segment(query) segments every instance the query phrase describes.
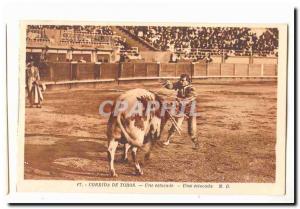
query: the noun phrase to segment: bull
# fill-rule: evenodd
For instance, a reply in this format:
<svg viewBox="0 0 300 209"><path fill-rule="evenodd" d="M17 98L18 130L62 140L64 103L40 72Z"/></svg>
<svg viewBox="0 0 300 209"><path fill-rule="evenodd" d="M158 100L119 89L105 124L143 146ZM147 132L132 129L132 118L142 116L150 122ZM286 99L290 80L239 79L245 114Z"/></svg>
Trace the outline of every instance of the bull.
<svg viewBox="0 0 300 209"><path fill-rule="evenodd" d="M118 144L122 142L125 143L125 147L124 156L126 156L129 149L131 146L132 160L134 161L135 169L137 175L143 175L143 171L138 161L137 154L137 149L143 149L149 145L155 140L158 140L166 123L169 118L168 112L163 112L163 99L155 93L144 89L132 89L120 95L113 104L113 110L110 115L107 128L108 148L107 152L108 156L110 175L117 178L117 174L114 167L114 162L115 152ZM148 149L146 155L149 155L150 149Z"/></svg>

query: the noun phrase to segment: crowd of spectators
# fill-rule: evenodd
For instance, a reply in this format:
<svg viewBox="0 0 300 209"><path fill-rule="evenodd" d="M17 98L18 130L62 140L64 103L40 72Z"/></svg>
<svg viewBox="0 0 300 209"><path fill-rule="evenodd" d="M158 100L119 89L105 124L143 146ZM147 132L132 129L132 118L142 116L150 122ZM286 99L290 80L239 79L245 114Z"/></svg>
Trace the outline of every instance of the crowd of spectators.
<svg viewBox="0 0 300 209"><path fill-rule="evenodd" d="M28 25L27 30L27 40L32 41L43 41L49 43L50 46L52 42L54 45L60 44L70 46L77 46L86 47L84 46L98 47L106 45L110 47L117 47L121 57L125 59L136 59L140 57L137 51L132 49L132 47L127 43L126 39L116 35L111 26L92 26L88 25L84 26L74 25ZM58 40L51 41L49 34L59 34ZM49 30L53 32L54 30L54 33L49 32Z"/></svg>
<svg viewBox="0 0 300 209"><path fill-rule="evenodd" d="M95 45L97 48L97 45L103 45L118 46L121 50L125 50L130 49L129 45L127 44L125 40L120 37L115 35L115 33L110 26L100 26L82 25L84 26L78 25L28 25L27 36L28 40L43 40L49 42L49 38L47 35L46 30L49 29L60 31L60 39L53 42L60 42L60 44L71 45Z"/></svg>
<svg viewBox="0 0 300 209"><path fill-rule="evenodd" d="M114 39L114 43L116 47L117 45L120 49L121 50L130 50L131 48L131 46L125 41L127 40L119 36L116 36Z"/></svg>
<svg viewBox="0 0 300 209"><path fill-rule="evenodd" d="M180 53L185 52L187 56L192 56L194 54L201 56L204 54L200 52L195 54L195 49L200 49L204 51L210 50L215 54L223 54L224 52L231 55L247 55L256 54L260 56L277 56L278 40L278 30L275 28L266 28L262 34L258 34L250 28L242 27L178 27L156 26L126 26L124 28L137 37L146 41L159 50L176 52Z"/></svg>
<svg viewBox="0 0 300 209"><path fill-rule="evenodd" d="M28 25L27 29L29 30L38 29L47 29L66 30L71 30L76 33L82 32L83 33L95 33L101 35L114 35L114 33L111 27L109 26L102 26L84 25Z"/></svg>
<svg viewBox="0 0 300 209"><path fill-rule="evenodd" d="M268 28L257 30L252 28L242 27L181 27L159 26L125 26L124 28L138 39L148 43L158 50L163 51L171 51L172 53L170 60L175 62L179 60L196 61L203 60L207 62L212 61L211 56L218 55L222 55L225 59L229 56L278 56L278 28ZM70 45L92 46L97 47L101 45L117 46L124 55L124 57L128 56L124 51L128 51L136 57L140 57L139 53L131 52L131 48L124 37L117 36L115 32L111 26L77 25L28 25L27 30L27 39L47 42L51 43L52 39L50 37L49 29L55 30L59 31L59 41L55 40L61 44Z"/></svg>

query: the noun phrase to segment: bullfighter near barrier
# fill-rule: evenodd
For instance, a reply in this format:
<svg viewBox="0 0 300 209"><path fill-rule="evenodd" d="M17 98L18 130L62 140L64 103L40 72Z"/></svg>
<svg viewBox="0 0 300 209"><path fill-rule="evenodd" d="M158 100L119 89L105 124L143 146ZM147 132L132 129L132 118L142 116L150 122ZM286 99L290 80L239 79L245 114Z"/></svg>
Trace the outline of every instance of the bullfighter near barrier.
<svg viewBox="0 0 300 209"><path fill-rule="evenodd" d="M168 23L146 24L114 24L43 21L26 21L21 24L22 45L20 52L20 93L19 152L20 152L17 190L21 192L47 191L62 192L135 193L193 194L239 194L276 195L285 193L286 92L287 25L215 24L180 24L176 25Z"/></svg>

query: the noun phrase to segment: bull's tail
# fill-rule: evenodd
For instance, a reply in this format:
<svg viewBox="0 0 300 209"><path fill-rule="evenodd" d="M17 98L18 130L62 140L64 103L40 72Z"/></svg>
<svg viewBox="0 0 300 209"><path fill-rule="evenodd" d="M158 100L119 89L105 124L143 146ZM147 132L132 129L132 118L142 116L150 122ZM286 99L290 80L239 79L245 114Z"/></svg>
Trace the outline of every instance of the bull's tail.
<svg viewBox="0 0 300 209"><path fill-rule="evenodd" d="M121 121L121 114L120 112L117 116L117 122L122 132L129 143L135 146L140 147L144 144L140 145L136 144L135 140L130 136L124 127Z"/></svg>

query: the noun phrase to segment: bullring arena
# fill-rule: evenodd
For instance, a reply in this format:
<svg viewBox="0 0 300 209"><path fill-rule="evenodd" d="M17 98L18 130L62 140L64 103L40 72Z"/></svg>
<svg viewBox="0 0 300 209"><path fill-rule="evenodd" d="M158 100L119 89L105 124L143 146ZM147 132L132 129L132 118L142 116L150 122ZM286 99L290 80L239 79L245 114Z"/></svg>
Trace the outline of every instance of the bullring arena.
<svg viewBox="0 0 300 209"><path fill-rule="evenodd" d="M41 79L47 86L44 96L42 108L30 108L26 105L25 118L25 144L24 175L25 179L82 180L97 180L105 181L116 180L109 175L107 152L107 141L106 132L108 118L99 114L99 105L105 100L114 100L124 91L135 88L143 88L166 95L175 96L176 92L162 87L160 81L167 79L175 81L183 72L192 76L192 83L198 95L197 99L199 116L197 122L200 148L196 150L192 149L192 143L187 134L187 123L184 121L182 135L175 134L172 143L167 146L162 146L160 142L154 143L150 160L144 160L142 150L139 155L144 171L144 176L135 175L132 159L129 155L129 162L122 162L121 157L124 145L119 145L116 155L115 166L118 175L117 180L125 181L190 182L275 182L276 158L275 154L276 136L277 88L277 57L253 56L246 54L230 56L224 59L223 55L212 53L212 58L209 62L201 61L167 62L163 60L148 60L153 49L153 59L158 57L160 50L156 51L142 41L138 48L146 47L145 51L140 53L148 56L147 60L117 62L113 61L111 54L107 62L97 60L85 62L62 60L53 60L53 54L51 59L41 63L39 68ZM28 41L27 56L43 52L32 49L33 40ZM163 132L161 140L165 140L171 124L169 121ZM61 59L62 55L57 52L56 59ZM65 50L68 57L69 49L58 49ZM37 41L40 48L42 43ZM89 52L91 56L95 52Z"/></svg>

